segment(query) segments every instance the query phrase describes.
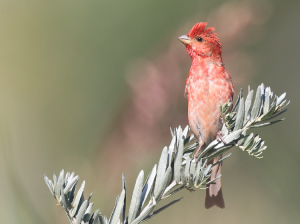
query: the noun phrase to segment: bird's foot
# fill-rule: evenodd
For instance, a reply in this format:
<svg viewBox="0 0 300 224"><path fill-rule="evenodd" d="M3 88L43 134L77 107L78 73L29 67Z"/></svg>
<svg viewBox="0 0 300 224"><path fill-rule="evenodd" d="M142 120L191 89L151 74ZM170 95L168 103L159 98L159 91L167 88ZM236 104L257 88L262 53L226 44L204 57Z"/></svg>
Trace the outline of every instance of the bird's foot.
<svg viewBox="0 0 300 224"><path fill-rule="evenodd" d="M199 152L201 147L199 147L194 155L194 157L195 163L197 160L197 156Z"/></svg>
<svg viewBox="0 0 300 224"><path fill-rule="evenodd" d="M199 146L197 150L194 155L194 159L196 163L197 161L197 156L200 150L204 143L203 143L202 139L199 139Z"/></svg>
<svg viewBox="0 0 300 224"><path fill-rule="evenodd" d="M217 139L219 142L223 142L224 145L228 145L227 144L224 140L222 134L221 130L220 132L219 130L217 134Z"/></svg>

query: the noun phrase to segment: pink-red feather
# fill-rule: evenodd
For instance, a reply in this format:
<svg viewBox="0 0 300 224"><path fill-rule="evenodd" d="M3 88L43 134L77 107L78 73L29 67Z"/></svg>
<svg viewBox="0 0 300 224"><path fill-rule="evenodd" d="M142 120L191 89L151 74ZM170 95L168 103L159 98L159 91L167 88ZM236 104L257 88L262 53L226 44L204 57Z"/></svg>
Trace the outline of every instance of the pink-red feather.
<svg viewBox="0 0 300 224"><path fill-rule="evenodd" d="M200 36L202 36L206 40L211 43L212 43L221 48L221 44L217 33L214 32L216 28L212 27L205 28L207 24L207 22L201 22L196 24L195 24L188 34L188 35L190 38L194 38Z"/></svg>

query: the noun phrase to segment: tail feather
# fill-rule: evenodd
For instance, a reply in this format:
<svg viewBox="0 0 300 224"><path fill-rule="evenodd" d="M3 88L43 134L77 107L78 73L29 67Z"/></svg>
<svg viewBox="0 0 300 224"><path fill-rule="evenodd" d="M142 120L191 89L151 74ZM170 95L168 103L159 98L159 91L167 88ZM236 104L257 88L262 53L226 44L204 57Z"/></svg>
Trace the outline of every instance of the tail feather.
<svg viewBox="0 0 300 224"><path fill-rule="evenodd" d="M225 204L222 193L221 182L221 178L218 178L218 179L211 183L206 190L205 207L207 210L215 205L220 208L225 208ZM213 179L220 175L221 175L221 164L217 164L219 165L214 166L212 170L212 174L210 178ZM220 159L219 158L215 158L213 162L215 163L216 162Z"/></svg>

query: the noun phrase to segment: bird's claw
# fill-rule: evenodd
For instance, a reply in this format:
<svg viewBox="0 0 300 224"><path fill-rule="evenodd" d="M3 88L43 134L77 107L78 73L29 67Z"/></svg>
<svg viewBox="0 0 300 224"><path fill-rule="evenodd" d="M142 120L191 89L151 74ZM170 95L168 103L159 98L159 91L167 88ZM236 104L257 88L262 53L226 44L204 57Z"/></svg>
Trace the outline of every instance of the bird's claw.
<svg viewBox="0 0 300 224"><path fill-rule="evenodd" d="M224 140L222 134L222 133L220 130L217 134L217 139L219 142L223 142L224 145L228 145L227 144Z"/></svg>

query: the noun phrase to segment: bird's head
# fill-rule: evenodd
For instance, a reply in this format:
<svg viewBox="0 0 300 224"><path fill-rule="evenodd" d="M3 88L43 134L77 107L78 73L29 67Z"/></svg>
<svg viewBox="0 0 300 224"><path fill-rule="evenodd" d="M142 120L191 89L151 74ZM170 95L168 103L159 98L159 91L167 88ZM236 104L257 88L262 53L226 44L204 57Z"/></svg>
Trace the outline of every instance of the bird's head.
<svg viewBox="0 0 300 224"><path fill-rule="evenodd" d="M214 31L216 31L214 27L205 28L207 24L207 23L200 22L200 23L195 24L188 34L187 35L183 35L178 38L180 41L186 45L187 51L188 53L192 58L196 56L204 57L219 56L221 55L221 45L219 39L217 35Z"/></svg>

